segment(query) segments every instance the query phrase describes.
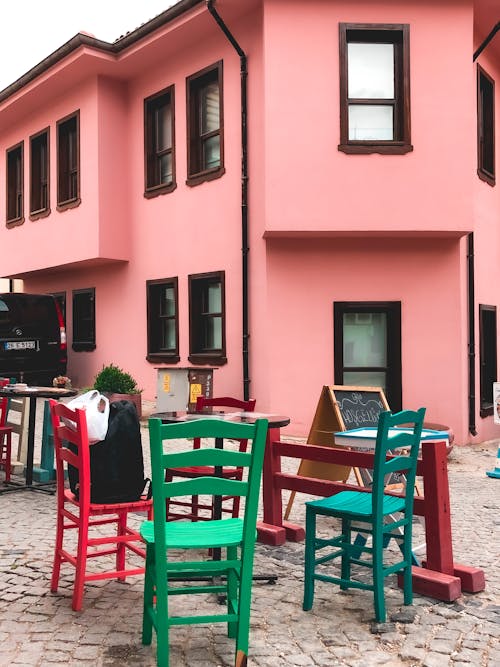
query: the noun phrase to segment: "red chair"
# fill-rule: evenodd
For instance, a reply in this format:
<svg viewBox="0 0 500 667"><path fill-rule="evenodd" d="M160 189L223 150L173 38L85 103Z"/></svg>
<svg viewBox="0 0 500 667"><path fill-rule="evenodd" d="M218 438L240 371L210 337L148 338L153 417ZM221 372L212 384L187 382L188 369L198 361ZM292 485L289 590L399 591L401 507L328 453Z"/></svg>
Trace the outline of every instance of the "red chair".
<svg viewBox="0 0 500 667"><path fill-rule="evenodd" d="M167 500L166 506L167 520L189 519L193 521L204 520L211 520L215 518L213 501L208 504L199 503L199 496L192 496L191 501L175 500ZM208 412L207 408L233 408L239 411L254 412L256 399L242 400L231 397L207 398L198 396L196 406L196 412ZM166 482L172 481L173 477L192 478L214 475L214 466L200 466L185 468L177 468L173 471L166 470ZM229 513L234 518L238 518L240 506L240 496L222 496L222 513ZM242 480L243 468L222 468L222 476L227 479ZM247 448L247 440L240 440L238 448L240 452L245 452ZM182 507L189 507L190 511L171 511L171 506ZM200 449L200 440L195 438L193 442L193 449ZM200 510L208 511L205 515L201 514Z"/></svg>
<svg viewBox="0 0 500 667"><path fill-rule="evenodd" d="M11 462L12 434L13 430L12 427L6 424L8 411L8 397L0 397L0 466L4 468L5 472L5 481L6 483L10 481L11 473ZM9 383L0 378L0 386L4 386Z"/></svg>
<svg viewBox="0 0 500 667"><path fill-rule="evenodd" d="M50 407L53 430L56 465L57 497L57 520L56 539L51 588L51 592L57 592L62 561L67 562L75 567L75 578L72 605L73 610L79 611L82 605L85 582L114 578L123 580L128 576L144 573L144 567L126 568L126 549L145 558L145 550L136 544L142 542L139 533L127 525L128 512L146 512L149 521L152 517L152 501L144 498L138 501L113 504L90 503L90 458L85 411L80 409L72 410L62 403L51 400ZM87 573L87 559L115 554L115 569L103 572ZM79 495L78 499L65 485L64 462L77 468L79 477ZM65 531L69 529L76 529L78 533L77 547L71 552L63 547ZM116 533L105 536L89 537L89 531L96 526L104 526L116 524ZM71 420L75 427L69 427L64 420Z"/></svg>

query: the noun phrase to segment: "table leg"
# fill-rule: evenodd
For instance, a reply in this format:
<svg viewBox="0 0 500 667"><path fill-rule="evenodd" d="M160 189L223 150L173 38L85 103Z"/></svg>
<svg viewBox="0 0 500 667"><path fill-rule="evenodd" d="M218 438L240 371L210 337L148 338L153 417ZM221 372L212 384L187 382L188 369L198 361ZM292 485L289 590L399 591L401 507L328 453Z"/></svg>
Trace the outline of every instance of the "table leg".
<svg viewBox="0 0 500 667"><path fill-rule="evenodd" d="M262 486L263 508L263 522L257 522L258 540L269 545L277 546L285 543L286 539L286 532L282 522L282 503L281 490L275 488L274 481L274 474L281 472L281 462L280 457L275 455L271 443L280 439L280 428L269 428L267 434L263 465Z"/></svg>
<svg viewBox="0 0 500 667"><path fill-rule="evenodd" d="M27 450L26 480L26 486L31 487L33 483L34 448L34 447L36 416L36 409L37 401L36 396L30 396L29 411L28 433Z"/></svg>

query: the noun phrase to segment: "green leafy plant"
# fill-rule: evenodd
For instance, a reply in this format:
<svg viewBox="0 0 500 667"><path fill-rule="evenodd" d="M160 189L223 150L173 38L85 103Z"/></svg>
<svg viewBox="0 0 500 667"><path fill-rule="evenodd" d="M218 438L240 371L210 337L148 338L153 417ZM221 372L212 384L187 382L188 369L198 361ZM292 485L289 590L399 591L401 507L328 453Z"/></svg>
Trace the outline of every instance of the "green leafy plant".
<svg viewBox="0 0 500 667"><path fill-rule="evenodd" d="M141 393L134 378L128 373L119 367L113 364L109 364L100 370L95 377L93 387L102 393L133 394Z"/></svg>

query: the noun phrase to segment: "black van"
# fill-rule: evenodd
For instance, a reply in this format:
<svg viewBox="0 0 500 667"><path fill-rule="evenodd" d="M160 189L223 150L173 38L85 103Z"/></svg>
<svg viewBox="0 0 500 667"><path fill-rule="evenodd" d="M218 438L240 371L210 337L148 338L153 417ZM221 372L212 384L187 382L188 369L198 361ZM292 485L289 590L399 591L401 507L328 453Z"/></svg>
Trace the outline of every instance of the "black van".
<svg viewBox="0 0 500 667"><path fill-rule="evenodd" d="M66 332L63 318L59 306L53 296L21 293L0 293L0 377L14 378L19 381L34 385L51 386L54 376L66 374L67 358Z"/></svg>

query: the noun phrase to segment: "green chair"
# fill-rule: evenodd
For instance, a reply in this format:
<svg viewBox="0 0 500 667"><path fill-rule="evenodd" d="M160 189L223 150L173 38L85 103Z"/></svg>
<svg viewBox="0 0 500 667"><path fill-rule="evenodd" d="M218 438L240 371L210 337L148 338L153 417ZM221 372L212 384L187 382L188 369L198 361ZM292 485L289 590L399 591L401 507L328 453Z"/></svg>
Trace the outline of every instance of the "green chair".
<svg viewBox="0 0 500 667"><path fill-rule="evenodd" d="M149 422L154 520L143 522L140 533L147 546L142 639L143 644L151 644L153 626L157 634L157 666L169 667L169 631L171 626L203 623L226 622L228 636L236 639L236 664L245 664L248 648L249 625L252 578L259 492L267 430L267 420L257 419L254 424L245 424L213 419L201 419L179 423L163 424L159 419L151 418ZM243 518L215 519L197 522L187 521L166 522L166 501L171 497L201 495L219 497L228 495L244 497L245 501ZM223 612L196 615L174 616L169 613L169 595L223 593L228 601ZM165 481L165 471L192 466L214 466L215 475L177 481ZM211 444L194 450L189 442L185 451L173 453L171 439L208 438ZM242 480L226 479L217 476L225 465L245 469ZM241 440L248 439L248 452L223 450L223 439ZM213 549L221 558L206 560L207 549Z"/></svg>
<svg viewBox="0 0 500 667"><path fill-rule="evenodd" d="M382 412L379 419L375 451L372 492L344 491L330 497L306 503L306 531L304 591L303 610L310 610L313 604L315 580L339 584L341 589L356 588L373 591L376 622L385 622L386 618L384 591L384 577L403 570L404 594L404 605L412 604L412 536L413 502L417 460L425 411L422 407L417 411L404 411L394 414L388 411ZM328 539L316 537L316 515L340 518L342 534ZM393 473L402 473L406 479L403 493L397 496L384 493L385 482ZM390 537L395 539L401 544L397 562L384 564L384 549L390 542ZM369 581L352 578L351 569L352 564L372 569L372 575ZM337 558L341 558L340 576L333 576L317 569ZM371 546L367 546L366 540L353 542L353 535L372 536ZM400 433L393 427L405 424ZM392 451L397 451L392 458L386 455ZM328 548L326 553L315 555L321 550Z"/></svg>

